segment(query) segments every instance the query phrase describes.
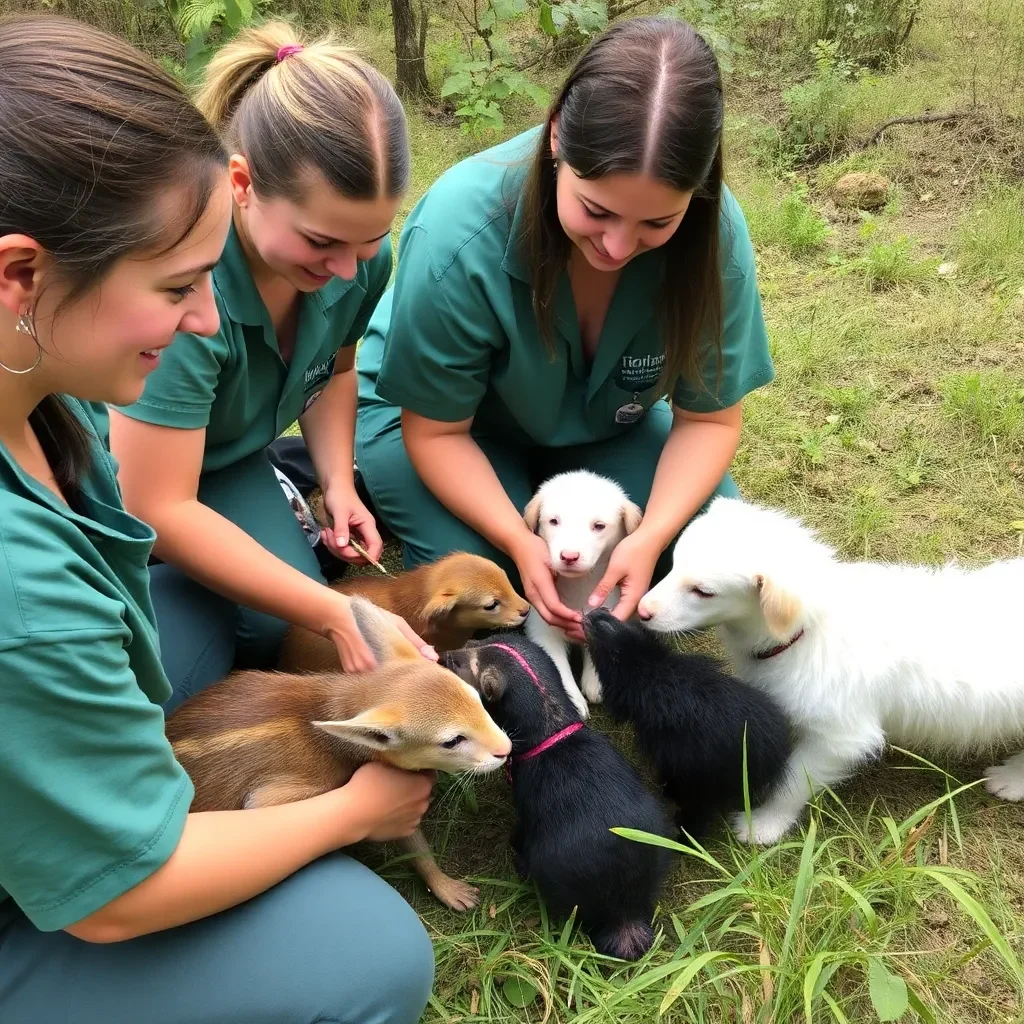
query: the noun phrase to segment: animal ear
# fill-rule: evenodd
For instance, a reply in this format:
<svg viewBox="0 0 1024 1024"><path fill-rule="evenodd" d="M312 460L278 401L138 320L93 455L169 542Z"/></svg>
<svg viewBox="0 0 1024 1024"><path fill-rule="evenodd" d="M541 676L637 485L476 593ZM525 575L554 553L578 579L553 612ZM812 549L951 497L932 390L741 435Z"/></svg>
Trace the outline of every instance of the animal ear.
<svg viewBox="0 0 1024 1024"><path fill-rule="evenodd" d="M478 685L483 699L489 701L496 701L504 695L506 688L505 678L499 670L492 666L488 666L479 674Z"/></svg>
<svg viewBox="0 0 1024 1024"><path fill-rule="evenodd" d="M426 617L430 619L443 616L454 610L458 602L458 596L455 592L446 590L438 594L431 596L424 609Z"/></svg>
<svg viewBox="0 0 1024 1024"><path fill-rule="evenodd" d="M638 505L628 500L623 507L622 514L624 528L627 535L632 534L640 526L643 516L643 512Z"/></svg>
<svg viewBox="0 0 1024 1024"><path fill-rule="evenodd" d="M386 750L394 746L400 738L401 713L396 708L383 706L369 709L348 720L334 721L312 721L312 725L330 734L349 742L377 751Z"/></svg>
<svg viewBox="0 0 1024 1024"><path fill-rule="evenodd" d="M417 650L393 624L380 608L364 598L357 596L351 596L351 606L357 628L373 654L379 666L398 660L414 660L422 657Z"/></svg>
<svg viewBox="0 0 1024 1024"><path fill-rule="evenodd" d="M769 631L781 641L789 640L801 611L801 604L797 597L763 574L759 574L753 578L759 592L762 611Z"/></svg>
<svg viewBox="0 0 1024 1024"><path fill-rule="evenodd" d="M531 498L524 511L523 516L525 523L532 533L536 533L538 529L541 511L541 499L539 494Z"/></svg>

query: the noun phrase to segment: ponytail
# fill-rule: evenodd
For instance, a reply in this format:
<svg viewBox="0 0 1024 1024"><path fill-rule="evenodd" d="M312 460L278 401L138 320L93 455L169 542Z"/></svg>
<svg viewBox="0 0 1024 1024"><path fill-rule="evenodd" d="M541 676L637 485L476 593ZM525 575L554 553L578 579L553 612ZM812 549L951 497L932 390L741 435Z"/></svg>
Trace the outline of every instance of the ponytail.
<svg viewBox="0 0 1024 1024"><path fill-rule="evenodd" d="M210 62L196 101L201 111L221 131L230 150L247 158L254 191L263 198L282 197L299 203L304 199L308 170L318 171L339 194L358 200L401 196L409 180L409 149L404 109L386 77L330 36L306 44L288 22L273 22L243 31L218 51Z"/></svg>
<svg viewBox="0 0 1024 1024"><path fill-rule="evenodd" d="M273 22L266 25L249 29L221 48L208 63L203 83L196 97L196 105L210 123L223 133L228 129L231 119L242 97L251 86L278 63L277 55L286 47L303 47L292 26L286 22Z"/></svg>

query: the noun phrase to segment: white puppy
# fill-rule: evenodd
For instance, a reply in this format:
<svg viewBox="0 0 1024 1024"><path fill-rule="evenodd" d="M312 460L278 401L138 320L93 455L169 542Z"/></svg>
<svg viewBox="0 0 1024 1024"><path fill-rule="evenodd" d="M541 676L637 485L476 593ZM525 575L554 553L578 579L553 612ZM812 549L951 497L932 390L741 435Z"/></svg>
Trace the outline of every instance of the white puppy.
<svg viewBox="0 0 1024 1024"><path fill-rule="evenodd" d="M524 518L527 526L547 543L551 568L557 573L556 586L560 598L566 606L578 611L585 610L589 598L605 572L614 546L639 526L642 516L641 510L614 481L585 470L561 473L548 479L537 491L525 509ZM546 623L534 609L530 610L525 629L529 638L540 645L554 659L566 691L584 718L589 714L587 701L598 702L601 698L600 684L593 663L585 649L580 689L574 680L567 652L568 639L564 631ZM604 603L611 608L618 602L618 587L612 589Z"/></svg>
<svg viewBox="0 0 1024 1024"><path fill-rule="evenodd" d="M752 812L752 837L742 815L733 822L738 835L766 844L777 840L796 822L812 793L848 777L862 761L879 755L886 740L903 747L966 754L1024 740L1024 661L1020 656L1021 596L1024 592L1024 559L999 562L977 570L844 562L796 518L734 499L719 498L685 530L675 546L672 572L643 598L637 611L653 630L669 632L716 626L737 675L779 699L796 727L797 739L788 783ZM987 771L987 790L1006 800L1024 800L1024 752Z"/></svg>

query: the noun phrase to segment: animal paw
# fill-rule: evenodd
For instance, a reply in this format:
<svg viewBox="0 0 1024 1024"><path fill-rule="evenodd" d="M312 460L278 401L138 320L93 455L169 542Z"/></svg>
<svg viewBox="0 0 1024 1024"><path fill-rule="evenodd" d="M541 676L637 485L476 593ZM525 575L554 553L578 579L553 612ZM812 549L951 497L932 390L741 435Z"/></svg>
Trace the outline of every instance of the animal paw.
<svg viewBox="0 0 1024 1024"><path fill-rule="evenodd" d="M432 886L432 891L439 900L451 909L461 912L469 910L477 906L480 900L480 893L479 889L465 882L450 878L446 876L443 881L439 880Z"/></svg>
<svg viewBox="0 0 1024 1024"><path fill-rule="evenodd" d="M777 843L795 823L795 819L786 813L761 809L754 809L751 814L749 825L745 811L733 814L732 821L733 832L741 842L765 846Z"/></svg>
<svg viewBox="0 0 1024 1024"><path fill-rule="evenodd" d="M601 703L602 699L602 690L600 680L595 670L588 663L584 668L581 677L581 689L588 702L595 704Z"/></svg>
<svg viewBox="0 0 1024 1024"><path fill-rule="evenodd" d="M1017 802L1024 800L1024 774L1019 767L1006 764L989 767L985 774L985 787L988 792L1004 801Z"/></svg>

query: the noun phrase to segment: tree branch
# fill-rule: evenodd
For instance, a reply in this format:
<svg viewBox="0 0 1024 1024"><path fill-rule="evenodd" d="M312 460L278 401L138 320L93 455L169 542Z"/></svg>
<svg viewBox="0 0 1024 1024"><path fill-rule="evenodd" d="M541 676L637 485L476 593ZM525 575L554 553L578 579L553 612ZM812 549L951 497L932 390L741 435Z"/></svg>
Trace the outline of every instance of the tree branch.
<svg viewBox="0 0 1024 1024"><path fill-rule="evenodd" d="M878 127L866 141L862 144L861 148L866 148L874 144L886 130L894 126L904 124L917 124L947 122L959 120L967 116L967 112L959 111L945 113L925 114L899 117L889 120Z"/></svg>

